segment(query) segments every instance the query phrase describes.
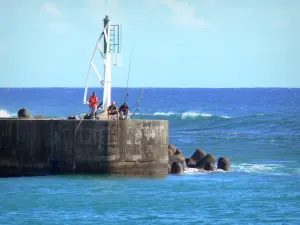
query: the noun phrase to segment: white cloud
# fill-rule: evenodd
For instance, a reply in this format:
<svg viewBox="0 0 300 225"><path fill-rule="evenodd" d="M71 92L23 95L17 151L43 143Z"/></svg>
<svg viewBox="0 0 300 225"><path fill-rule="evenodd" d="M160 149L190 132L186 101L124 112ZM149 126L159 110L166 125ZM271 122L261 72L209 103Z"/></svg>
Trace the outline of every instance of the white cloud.
<svg viewBox="0 0 300 225"><path fill-rule="evenodd" d="M40 9L41 11L42 12L51 14L56 17L60 16L61 13L60 12L58 8L55 3L45 2L41 7Z"/></svg>
<svg viewBox="0 0 300 225"><path fill-rule="evenodd" d="M196 8L190 5L187 1L179 0L160 0L163 4L167 5L172 12L172 21L175 25L183 27L196 28L205 28L208 26L207 21L203 20L205 19L199 18L196 14Z"/></svg>
<svg viewBox="0 0 300 225"><path fill-rule="evenodd" d="M46 24L47 28L54 32L64 33L66 34L70 33L73 29L73 25L65 20L64 17L64 16L59 8L55 3L51 2L46 2L41 6L40 11L45 14L49 14L53 17L51 18L47 18L47 20L48 20Z"/></svg>

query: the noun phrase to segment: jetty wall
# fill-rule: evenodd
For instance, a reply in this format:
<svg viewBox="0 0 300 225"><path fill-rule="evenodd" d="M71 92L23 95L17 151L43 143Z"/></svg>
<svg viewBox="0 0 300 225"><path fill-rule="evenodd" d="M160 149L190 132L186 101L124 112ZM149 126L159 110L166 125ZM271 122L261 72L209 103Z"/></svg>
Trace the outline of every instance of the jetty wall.
<svg viewBox="0 0 300 225"><path fill-rule="evenodd" d="M0 177L54 174L85 173L102 173L128 175L137 175L164 176L168 174L168 121L164 120L136 120L106 121L84 120L80 123L80 120L38 119L0 119Z"/></svg>

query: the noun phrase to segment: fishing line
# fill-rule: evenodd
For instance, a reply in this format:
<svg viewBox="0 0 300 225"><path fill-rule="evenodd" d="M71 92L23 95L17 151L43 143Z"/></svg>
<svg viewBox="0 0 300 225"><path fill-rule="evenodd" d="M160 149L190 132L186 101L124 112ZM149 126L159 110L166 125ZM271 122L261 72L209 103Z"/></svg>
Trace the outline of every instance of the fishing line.
<svg viewBox="0 0 300 225"><path fill-rule="evenodd" d="M134 47L131 52L130 61L128 73L127 82L126 90L125 97L125 104L127 100L128 95L129 97L128 92L128 87L130 74L131 68L132 58Z"/></svg>

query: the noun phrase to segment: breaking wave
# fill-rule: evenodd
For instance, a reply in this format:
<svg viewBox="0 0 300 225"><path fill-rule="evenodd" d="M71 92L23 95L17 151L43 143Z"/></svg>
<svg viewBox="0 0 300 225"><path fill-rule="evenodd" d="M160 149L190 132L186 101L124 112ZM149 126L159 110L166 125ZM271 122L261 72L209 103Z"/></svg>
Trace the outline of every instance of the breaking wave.
<svg viewBox="0 0 300 225"><path fill-rule="evenodd" d="M232 164L232 169L233 167L235 171L239 172L256 173L268 173L272 172L281 171L283 170L284 166L279 164L257 164L241 163L243 164L233 165Z"/></svg>
<svg viewBox="0 0 300 225"><path fill-rule="evenodd" d="M286 175L291 174L300 175L300 168L296 167L287 167L283 165L279 164L257 164L244 163L240 164L233 164L231 165L232 169L232 172L244 173L255 174L263 174L282 175ZM222 170L217 169L214 171L206 171L202 169L190 168L185 168L184 173L184 174L189 175L203 175L218 172L223 172L227 172Z"/></svg>
<svg viewBox="0 0 300 225"><path fill-rule="evenodd" d="M243 164L232 165L232 171L239 172L249 173L256 174L263 174L282 175L293 174L300 175L299 170L299 168L294 166L288 167L282 164L259 164L241 163Z"/></svg>
<svg viewBox="0 0 300 225"><path fill-rule="evenodd" d="M184 120L187 119L195 119L201 117L215 117L229 119L232 117L226 116L216 116L208 113L192 112L174 113L176 112L156 112L152 115L154 116L163 117L168 117L172 116L175 117L179 117Z"/></svg>
<svg viewBox="0 0 300 225"><path fill-rule="evenodd" d="M0 109L0 118L8 118L13 116L9 114L8 111Z"/></svg>
<svg viewBox="0 0 300 225"><path fill-rule="evenodd" d="M201 175L210 174L216 172L226 172L226 171L218 169L217 169L214 171L207 171L202 169L192 168L185 168L184 170L184 174L188 175L192 175L196 174Z"/></svg>
<svg viewBox="0 0 300 225"><path fill-rule="evenodd" d="M181 118L184 119L189 118L204 117L211 117L214 115L206 113L189 112L185 112L181 114Z"/></svg>
<svg viewBox="0 0 300 225"><path fill-rule="evenodd" d="M176 115L176 113L170 112L166 113L162 112L156 112L152 115L155 116L167 116Z"/></svg>

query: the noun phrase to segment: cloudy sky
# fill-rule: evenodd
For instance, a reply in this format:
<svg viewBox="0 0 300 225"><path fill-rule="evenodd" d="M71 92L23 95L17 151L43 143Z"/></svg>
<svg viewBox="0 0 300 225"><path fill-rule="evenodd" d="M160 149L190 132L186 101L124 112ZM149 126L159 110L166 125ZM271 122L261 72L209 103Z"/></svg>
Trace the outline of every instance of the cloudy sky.
<svg viewBox="0 0 300 225"><path fill-rule="evenodd" d="M300 0L147 0L58 0L54 1L34 0L0 0L0 87L84 87L90 58L103 24L103 18L107 13L111 18L113 24L123 24L123 44L122 49L123 67L113 67L113 87L126 86L130 54L133 49L131 73L129 83L129 87L300 87ZM99 86L96 77L93 73L90 86ZM101 62L98 58L96 64L99 72L104 71Z"/></svg>

